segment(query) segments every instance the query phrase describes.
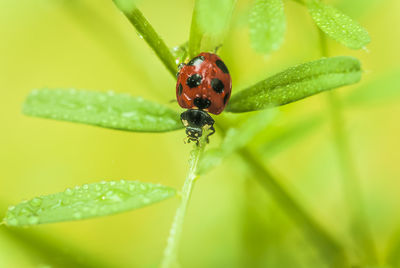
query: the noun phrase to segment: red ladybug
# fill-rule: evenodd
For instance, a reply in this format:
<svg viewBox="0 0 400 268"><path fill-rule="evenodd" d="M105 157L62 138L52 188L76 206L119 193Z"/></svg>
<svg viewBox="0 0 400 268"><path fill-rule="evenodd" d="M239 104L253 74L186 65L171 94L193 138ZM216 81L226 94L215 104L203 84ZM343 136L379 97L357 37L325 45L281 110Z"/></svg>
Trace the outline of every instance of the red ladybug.
<svg viewBox="0 0 400 268"><path fill-rule="evenodd" d="M209 129L212 131L208 136L212 135L215 131L213 127L214 121L208 113L216 114L220 114L224 109L229 100L231 93L231 77L225 64L216 54L203 52L189 61L187 64L181 64L177 76L176 92L177 100L180 106L187 109L189 109L181 114L181 119L183 124L186 128L186 133L188 136L188 142L193 141L197 142L202 135L203 129Z"/></svg>

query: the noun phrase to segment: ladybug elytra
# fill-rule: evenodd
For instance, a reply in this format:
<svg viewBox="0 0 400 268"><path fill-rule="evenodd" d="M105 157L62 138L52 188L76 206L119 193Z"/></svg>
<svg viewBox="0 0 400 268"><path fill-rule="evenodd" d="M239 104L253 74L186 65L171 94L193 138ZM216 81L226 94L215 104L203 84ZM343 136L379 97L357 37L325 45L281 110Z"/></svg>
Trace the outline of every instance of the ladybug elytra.
<svg viewBox="0 0 400 268"><path fill-rule="evenodd" d="M177 75L176 94L179 105L187 110L181 114L181 119L183 124L186 128L186 132L188 141L194 141L198 143L203 131L207 129L211 131L207 138L215 132L213 125L214 121L208 113L218 115L223 111L230 98L232 84L229 72L225 64L216 54L203 52L189 61L187 64L181 64Z"/></svg>

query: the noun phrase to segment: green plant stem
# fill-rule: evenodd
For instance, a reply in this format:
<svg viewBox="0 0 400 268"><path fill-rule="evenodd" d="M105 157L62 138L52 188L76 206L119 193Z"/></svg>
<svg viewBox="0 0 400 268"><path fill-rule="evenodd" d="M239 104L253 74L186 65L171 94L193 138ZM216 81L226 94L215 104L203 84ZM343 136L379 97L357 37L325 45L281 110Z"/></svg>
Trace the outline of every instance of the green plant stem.
<svg viewBox="0 0 400 268"><path fill-rule="evenodd" d="M153 50L171 74L176 78L177 66L175 60L170 50L148 21L146 19L140 11L140 10L135 7L131 7L129 10L117 1L113 0L116 5L124 14L135 28L140 37L144 39Z"/></svg>
<svg viewBox="0 0 400 268"><path fill-rule="evenodd" d="M329 267L347 267L348 262L347 257L341 245L315 220L285 188L273 174L269 170L264 163L261 162L261 158L253 154L250 150L245 147L237 151L243 160L250 168L253 174L253 178L267 191L268 191L278 204L284 211L301 229L308 238L315 246L322 258L327 263ZM225 120L220 120L218 124L218 131L225 135L227 127L221 122Z"/></svg>
<svg viewBox="0 0 400 268"><path fill-rule="evenodd" d="M197 55L200 51L201 46L201 42L203 34L200 30L197 20L197 12L196 8L197 4L197 0L196 0L192 15L192 19L190 32L188 48L188 52L189 58L192 58Z"/></svg>
<svg viewBox="0 0 400 268"><path fill-rule="evenodd" d="M343 182L342 183L345 197L350 208L351 216L351 230L354 236L354 238L359 247L363 249L364 257L365 261L370 265L378 264L376 249L369 227L367 218L365 214L365 209L363 203L363 199L358 174L356 170L345 128L345 121L342 106L338 97L335 91L329 91L327 94L328 106L331 119L331 125L334 136L334 140L336 147ZM328 51L327 42L324 33L318 29L320 41L320 46L322 57L328 57Z"/></svg>
<svg viewBox="0 0 400 268"><path fill-rule="evenodd" d="M183 226L184 220L189 201L192 193L195 181L198 179L197 171L198 165L199 160L205 148L206 144L205 140L202 139L199 146L195 146L195 147L191 153L191 156L189 162L190 168L181 192L181 197L180 204L176 211L176 212L169 234L167 241L167 246L164 252L164 256L161 265L162 268L167 268L174 267L178 266L178 252ZM207 135L203 135L204 137Z"/></svg>

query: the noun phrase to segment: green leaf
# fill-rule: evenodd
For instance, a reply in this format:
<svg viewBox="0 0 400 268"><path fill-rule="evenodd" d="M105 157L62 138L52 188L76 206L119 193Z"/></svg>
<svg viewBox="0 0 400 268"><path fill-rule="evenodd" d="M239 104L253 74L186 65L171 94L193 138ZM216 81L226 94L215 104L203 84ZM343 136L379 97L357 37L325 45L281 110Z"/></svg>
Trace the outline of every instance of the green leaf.
<svg viewBox="0 0 400 268"><path fill-rule="evenodd" d="M199 25L203 32L210 33L217 35L222 33L226 28L228 24L232 14L235 0L217 0L219 1L211 0L197 0L195 8L196 8L196 13L198 17L198 21Z"/></svg>
<svg viewBox="0 0 400 268"><path fill-rule="evenodd" d="M72 189L67 189L63 192L39 197L21 203L15 206L9 207L5 219L6 224L12 226L22 226L65 221L78 220L108 215L114 214L143 207L166 199L176 194L174 189L165 186L135 181L121 181L114 181L86 184L81 187L78 186Z"/></svg>
<svg viewBox="0 0 400 268"><path fill-rule="evenodd" d="M190 34L188 44L188 52L189 58L192 58L199 54L201 49L201 44L204 33L199 27L197 11L197 4L199 0L195 1L195 6L192 15L192 19L191 23Z"/></svg>
<svg viewBox="0 0 400 268"><path fill-rule="evenodd" d="M89 124L104 127L129 131L146 132L164 132L183 128L178 113L157 103L150 102L140 97L135 97L125 94L119 94L111 92L98 92L75 90L53 90L44 89L33 91L28 97L24 103L23 112L28 115Z"/></svg>
<svg viewBox="0 0 400 268"><path fill-rule="evenodd" d="M282 0L256 0L252 7L249 17L250 39L252 45L256 52L267 53L278 49L283 42L286 27L285 17Z"/></svg>
<svg viewBox="0 0 400 268"><path fill-rule="evenodd" d="M371 82L361 86L351 92L344 98L345 104L352 105L368 105L377 104L390 101L397 100L400 96L400 70L387 74Z"/></svg>
<svg viewBox="0 0 400 268"><path fill-rule="evenodd" d="M278 112L274 109L270 109L272 110L263 111L256 114L252 116L248 119L237 129L232 128L228 130L222 143L220 147L206 151L200 160L198 170L198 175L204 174L213 168L221 163L223 159L229 156L239 149L247 145L256 135L264 130L275 117Z"/></svg>
<svg viewBox="0 0 400 268"><path fill-rule="evenodd" d="M259 110L274 106L287 104L313 95L324 91L358 82L361 77L361 70L360 63L356 58L344 56L325 58L292 67L233 95L226 109L227 111L238 113Z"/></svg>
<svg viewBox="0 0 400 268"><path fill-rule="evenodd" d="M364 47L371 41L368 32L361 26L355 21L335 8L325 4L318 0L312 0L307 2L307 6L311 16L320 29L333 39L348 47L352 49L360 49Z"/></svg>
<svg viewBox="0 0 400 268"><path fill-rule="evenodd" d="M189 45L189 56L192 57L198 54L200 50L207 51L214 50L217 46L221 45L227 32L236 0L196 0L193 13ZM204 37L208 38L208 43L204 46Z"/></svg>

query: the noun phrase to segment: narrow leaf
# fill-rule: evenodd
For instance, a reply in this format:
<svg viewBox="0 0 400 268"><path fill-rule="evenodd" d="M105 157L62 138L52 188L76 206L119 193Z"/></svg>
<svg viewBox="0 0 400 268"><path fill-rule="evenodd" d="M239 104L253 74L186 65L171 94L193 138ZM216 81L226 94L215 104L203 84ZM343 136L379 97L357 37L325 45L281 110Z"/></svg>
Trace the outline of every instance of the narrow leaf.
<svg viewBox="0 0 400 268"><path fill-rule="evenodd" d="M361 77L361 70L360 63L356 58L344 56L325 58L292 67L233 95L226 109L227 111L235 113L253 111L267 108L273 106L288 104L324 91L358 82Z"/></svg>
<svg viewBox="0 0 400 268"><path fill-rule="evenodd" d="M8 209L5 219L6 224L12 226L21 226L66 221L78 220L108 215L118 213L143 207L163 200L175 195L175 190L165 186L135 181L127 181L122 180L118 181L103 182L83 185L82 188L78 186L72 189L67 189L63 192L35 198L21 203Z"/></svg>
<svg viewBox="0 0 400 268"><path fill-rule="evenodd" d="M23 112L28 115L89 124L104 127L129 131L146 132L163 132L183 128L178 113L157 103L150 102L140 97L135 97L125 94L119 94L111 92L98 92L74 90L50 90L45 89L33 91L26 100L23 108Z"/></svg>
<svg viewBox="0 0 400 268"><path fill-rule="evenodd" d="M248 119L237 129L232 128L228 130L222 143L220 147L215 149L211 149L205 152L199 163L198 174L204 174L210 170L214 167L220 164L223 160L225 158L232 154L239 149L245 146L259 133L264 130L275 117L277 113L275 109L260 112L252 116Z"/></svg>
<svg viewBox="0 0 400 268"><path fill-rule="evenodd" d="M191 57L198 53L200 49L206 51L211 51L223 43L223 40L227 32L236 0L196 0L193 14L190 38L189 43L189 54ZM206 45L201 47L201 42L204 42L204 37L207 37L208 41Z"/></svg>
<svg viewBox="0 0 400 268"><path fill-rule="evenodd" d="M211 0L196 0L196 12L198 16L198 21L199 25L203 32L212 33L216 35L222 33L226 28L231 17L235 0L217 0L219 1Z"/></svg>
<svg viewBox="0 0 400 268"><path fill-rule="evenodd" d="M286 26L283 4L281 0L256 0L250 12L249 18L250 38L252 46L257 52L264 53L268 53L278 49L281 45L283 43Z"/></svg>
<svg viewBox="0 0 400 268"><path fill-rule="evenodd" d="M356 89L348 94L344 100L346 104L351 105L368 105L381 103L385 102L389 102L400 98L400 70L387 74L371 82L361 86Z"/></svg>
<svg viewBox="0 0 400 268"><path fill-rule="evenodd" d="M197 12L198 14L197 7L197 2L202 0L198 0L195 2L195 6L192 15L192 19L191 23L190 34L188 44L188 52L189 58L193 58L201 52L201 44L204 33L200 28L197 16L198 17Z"/></svg>
<svg viewBox="0 0 400 268"><path fill-rule="evenodd" d="M367 31L355 21L335 8L325 4L318 0L312 0L307 2L307 6L311 16L320 29L333 39L348 47L352 49L360 49L366 46L370 41L370 37Z"/></svg>

